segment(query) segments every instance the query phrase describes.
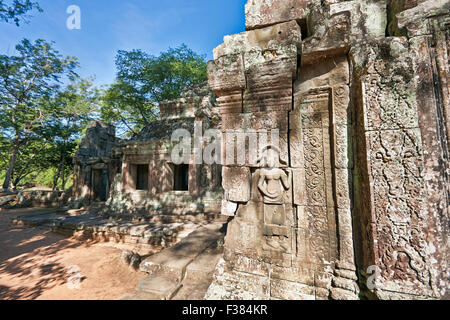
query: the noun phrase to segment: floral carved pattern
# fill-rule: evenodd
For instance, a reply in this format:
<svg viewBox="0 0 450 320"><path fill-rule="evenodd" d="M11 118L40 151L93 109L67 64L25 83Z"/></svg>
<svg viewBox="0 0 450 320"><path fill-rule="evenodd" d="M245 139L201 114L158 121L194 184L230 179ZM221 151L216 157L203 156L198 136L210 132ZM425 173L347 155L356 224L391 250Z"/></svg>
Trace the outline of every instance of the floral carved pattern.
<svg viewBox="0 0 450 320"><path fill-rule="evenodd" d="M425 202L423 168L423 158L421 148L420 130L415 129L407 130L389 130L369 133L371 164L371 174L373 183L375 220L378 226L377 231L379 241L378 248L379 259L382 265L381 276L388 281L402 280L414 283L418 281L424 285L429 286L431 274L427 268L426 243L425 235L422 230L425 222Z"/></svg>

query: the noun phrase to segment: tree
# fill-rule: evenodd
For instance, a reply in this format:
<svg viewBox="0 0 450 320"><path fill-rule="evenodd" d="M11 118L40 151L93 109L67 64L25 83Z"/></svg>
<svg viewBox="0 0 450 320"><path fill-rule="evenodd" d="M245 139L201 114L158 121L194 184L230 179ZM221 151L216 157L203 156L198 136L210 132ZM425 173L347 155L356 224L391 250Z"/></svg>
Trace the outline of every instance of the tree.
<svg viewBox="0 0 450 320"><path fill-rule="evenodd" d="M131 85L123 82L120 80L116 80L104 93L102 99L101 115L102 119L115 123L119 128L123 127L125 132L128 132L134 135L149 122L155 120L157 116L156 105L152 100L146 100L144 95Z"/></svg>
<svg viewBox="0 0 450 320"><path fill-rule="evenodd" d="M5 0L0 0L0 20L4 21L8 23L12 21L18 26L20 25L20 21L26 21L27 13L35 9L42 13L42 10L37 2L35 2L28 0L15 0L11 2L13 3L7 4Z"/></svg>
<svg viewBox="0 0 450 320"><path fill-rule="evenodd" d="M4 168L7 166L8 160L8 155L10 143L7 138L3 136L3 135L0 130L0 168ZM4 177L4 171L3 173L1 169L0 172L0 179L3 179Z"/></svg>
<svg viewBox="0 0 450 320"><path fill-rule="evenodd" d="M25 38L16 47L18 55L12 56L0 55L0 128L4 137L10 141L8 168L6 172L3 186L4 190L10 188L18 154L20 150L29 147L32 142L41 135L45 128L44 124L52 113L54 105L45 102L54 98L60 88L61 82L61 77L65 76L73 80L76 76L74 70L77 66L76 57L63 57L48 43L43 40L36 40L34 44Z"/></svg>
<svg viewBox="0 0 450 320"><path fill-rule="evenodd" d="M133 134L147 124L155 119L157 115L157 105L163 101L178 98L181 92L186 86L203 82L207 78L205 57L197 54L184 44L174 49L170 48L165 52L161 53L159 57L155 57L140 50L124 51L119 51L116 58L117 77L115 82L105 92L101 112L104 119L123 125Z"/></svg>
<svg viewBox="0 0 450 320"><path fill-rule="evenodd" d="M91 120L95 119L96 114L99 108L100 90L94 86L91 80L76 79L69 84L65 89L57 93L55 98L48 102L53 105L50 109L54 110L50 116L47 127L47 137L52 137L53 156L52 166L56 169L53 178L53 189L57 189L60 178L63 191L67 181L67 177L73 169L72 162L73 157L83 130Z"/></svg>
<svg viewBox="0 0 450 320"><path fill-rule="evenodd" d="M32 184L39 183L57 189L65 190L67 181L73 169L72 160L83 130L90 121L94 119L98 108L98 91L89 80L77 79L58 92L52 99L41 101L46 104L45 108L52 111L48 115L40 128L35 130L35 134L28 139L27 146L19 149L14 171L11 178L13 186L21 186L25 183L31 182ZM6 148L4 153L9 154ZM7 163L5 158L2 163ZM0 139L0 151L2 145Z"/></svg>

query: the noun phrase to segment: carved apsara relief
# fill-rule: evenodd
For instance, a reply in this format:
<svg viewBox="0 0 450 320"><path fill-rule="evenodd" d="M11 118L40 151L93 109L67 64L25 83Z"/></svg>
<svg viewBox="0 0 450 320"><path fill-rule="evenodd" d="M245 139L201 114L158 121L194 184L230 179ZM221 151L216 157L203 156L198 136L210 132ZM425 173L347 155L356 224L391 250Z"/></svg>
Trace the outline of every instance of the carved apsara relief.
<svg viewBox="0 0 450 320"><path fill-rule="evenodd" d="M290 252L289 226L287 226L286 221L285 195L287 190L291 190L290 176L290 172L280 168L281 160L279 150L271 145L264 149L260 160L261 168L259 171L258 188L262 195L263 199L264 221L263 232L266 242L262 249L267 250L277 250L285 252Z"/></svg>

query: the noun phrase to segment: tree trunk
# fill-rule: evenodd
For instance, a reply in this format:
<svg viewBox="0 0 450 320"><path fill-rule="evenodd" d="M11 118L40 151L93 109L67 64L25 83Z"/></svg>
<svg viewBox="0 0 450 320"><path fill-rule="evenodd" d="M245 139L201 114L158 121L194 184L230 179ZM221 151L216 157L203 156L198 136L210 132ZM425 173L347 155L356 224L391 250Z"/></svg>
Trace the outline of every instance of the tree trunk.
<svg viewBox="0 0 450 320"><path fill-rule="evenodd" d="M66 151L66 147L65 143L66 143L65 141L61 151L61 155L60 162L59 171L62 182L62 191L66 190L65 189L65 161L66 157L65 153Z"/></svg>
<svg viewBox="0 0 450 320"><path fill-rule="evenodd" d="M53 183L52 190L54 191L58 189L58 182L60 175L60 169L59 166L53 176Z"/></svg>
<svg viewBox="0 0 450 320"><path fill-rule="evenodd" d="M16 134L13 145L11 149L11 153L10 157L8 170L7 170L3 184L3 189L8 190L10 189L16 161L16 159L19 148L20 143L18 134L17 136ZM13 188L14 190L14 185Z"/></svg>
<svg viewBox="0 0 450 320"><path fill-rule="evenodd" d="M62 174L62 190L65 191L66 189L66 181L67 183L65 173L64 171Z"/></svg>
<svg viewBox="0 0 450 320"><path fill-rule="evenodd" d="M54 183L53 190L55 190L55 189L59 191L58 182L61 177L62 179L62 189L64 192L65 178L65 151L66 149L64 145L61 150L60 159L60 163L56 172L54 176Z"/></svg>
<svg viewBox="0 0 450 320"><path fill-rule="evenodd" d="M61 171L62 187L62 191L65 191L66 178L65 171L65 155L63 155L63 157L61 165Z"/></svg>

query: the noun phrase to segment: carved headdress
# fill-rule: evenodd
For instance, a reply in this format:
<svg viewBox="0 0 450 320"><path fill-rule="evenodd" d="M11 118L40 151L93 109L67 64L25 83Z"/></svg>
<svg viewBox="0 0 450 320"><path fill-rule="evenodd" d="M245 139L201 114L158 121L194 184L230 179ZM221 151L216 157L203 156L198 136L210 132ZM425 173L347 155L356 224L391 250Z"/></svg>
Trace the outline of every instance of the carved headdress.
<svg viewBox="0 0 450 320"><path fill-rule="evenodd" d="M287 165L286 161L282 160L281 157L281 153L278 147L277 147L273 145L268 145L261 149L261 155L258 159L258 163L259 163L263 166L261 167L266 167L267 165L267 157L268 159L270 153L272 153L272 156L276 154L278 158L277 160L279 164L283 165Z"/></svg>

